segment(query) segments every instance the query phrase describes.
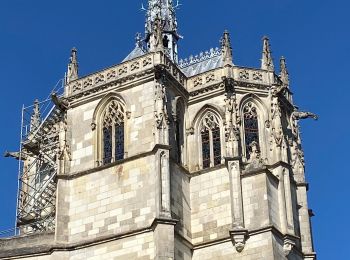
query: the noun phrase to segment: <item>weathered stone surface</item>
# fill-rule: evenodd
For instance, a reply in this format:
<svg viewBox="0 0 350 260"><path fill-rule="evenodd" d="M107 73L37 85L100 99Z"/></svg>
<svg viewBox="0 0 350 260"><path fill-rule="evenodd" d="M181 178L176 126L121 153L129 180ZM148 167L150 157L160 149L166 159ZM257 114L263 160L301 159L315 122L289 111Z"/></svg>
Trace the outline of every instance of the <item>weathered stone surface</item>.
<svg viewBox="0 0 350 260"><path fill-rule="evenodd" d="M295 109L288 86L289 82L284 59L282 79L275 74L268 39L264 39L262 70L233 66L231 46L228 31L223 34L222 49L216 49L177 63L177 46L167 49L162 45L165 35L175 45L179 36L171 31L163 32L159 21L152 16L147 28L151 34L147 40L151 49L131 56L120 64L85 77L76 78L78 72L76 55L70 64L70 72L65 91L65 101L70 103L66 112L66 134L58 137L70 153L60 157L60 171L53 177L57 179L55 233L43 233L0 240L0 259L56 260L135 259L183 260L224 259L258 260L263 259L314 259L307 194L304 172L304 162L297 120L310 117L310 113L298 113ZM27 164L33 160L28 154ZM172 21L172 29L176 24Z"/></svg>

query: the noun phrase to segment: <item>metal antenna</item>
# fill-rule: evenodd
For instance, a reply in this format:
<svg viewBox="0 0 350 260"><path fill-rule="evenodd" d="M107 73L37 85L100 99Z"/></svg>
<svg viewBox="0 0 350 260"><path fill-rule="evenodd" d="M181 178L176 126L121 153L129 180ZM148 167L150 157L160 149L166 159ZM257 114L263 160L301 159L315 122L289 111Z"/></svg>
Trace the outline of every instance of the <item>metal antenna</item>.
<svg viewBox="0 0 350 260"><path fill-rule="evenodd" d="M179 3L179 0L177 0L177 2L175 6L174 7L175 9L179 8L182 4Z"/></svg>

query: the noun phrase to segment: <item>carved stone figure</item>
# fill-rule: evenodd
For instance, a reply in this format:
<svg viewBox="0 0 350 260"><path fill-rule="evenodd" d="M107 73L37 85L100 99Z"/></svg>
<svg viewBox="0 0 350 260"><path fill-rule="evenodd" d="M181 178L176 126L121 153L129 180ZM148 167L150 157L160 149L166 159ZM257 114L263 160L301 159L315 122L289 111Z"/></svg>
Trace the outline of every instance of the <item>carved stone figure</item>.
<svg viewBox="0 0 350 260"><path fill-rule="evenodd" d="M152 34L150 36L150 51L154 51L157 50L162 49L163 43L162 35L163 35L162 23L160 18L158 17L156 17L155 21L154 21Z"/></svg>
<svg viewBox="0 0 350 260"><path fill-rule="evenodd" d="M271 128L273 140L275 144L277 147L281 147L282 143L283 136L283 132L281 118L282 115L279 100L276 91L277 90L273 88L270 92L271 106Z"/></svg>

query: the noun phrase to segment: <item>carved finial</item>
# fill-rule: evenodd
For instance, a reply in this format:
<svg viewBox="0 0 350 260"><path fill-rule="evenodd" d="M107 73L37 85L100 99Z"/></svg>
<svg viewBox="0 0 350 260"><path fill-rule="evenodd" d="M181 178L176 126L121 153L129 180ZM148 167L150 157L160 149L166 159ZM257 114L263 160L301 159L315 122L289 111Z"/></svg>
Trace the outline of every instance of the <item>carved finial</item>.
<svg viewBox="0 0 350 260"><path fill-rule="evenodd" d="M285 86L289 86L289 75L286 64L286 59L282 56L280 60L280 78L281 80Z"/></svg>
<svg viewBox="0 0 350 260"><path fill-rule="evenodd" d="M31 118L30 127L31 131L32 131L38 128L40 124L40 115L39 102L37 98L34 102L33 111Z"/></svg>
<svg viewBox="0 0 350 260"><path fill-rule="evenodd" d="M269 38L265 36L263 38L263 50L261 64L261 69L270 71L274 71L274 67L271 50L270 47Z"/></svg>
<svg viewBox="0 0 350 260"><path fill-rule="evenodd" d="M232 49L229 32L226 29L221 40L222 55L223 59L225 65L231 65L233 64L232 61L233 58Z"/></svg>
<svg viewBox="0 0 350 260"><path fill-rule="evenodd" d="M142 49L143 48L143 44L142 41L143 41L141 33L137 32L139 33L136 33L135 40L136 47L138 47Z"/></svg>
<svg viewBox="0 0 350 260"><path fill-rule="evenodd" d="M68 65L68 70L67 74L66 83L68 83L74 80L78 79L78 70L77 53L77 49L75 48L74 47L71 51L70 61Z"/></svg>
<svg viewBox="0 0 350 260"><path fill-rule="evenodd" d="M149 45L149 50L152 51L158 50L162 49L163 44L162 43L162 39L163 31L162 24L161 20L159 16L157 16L154 21L153 26L153 28L150 36Z"/></svg>

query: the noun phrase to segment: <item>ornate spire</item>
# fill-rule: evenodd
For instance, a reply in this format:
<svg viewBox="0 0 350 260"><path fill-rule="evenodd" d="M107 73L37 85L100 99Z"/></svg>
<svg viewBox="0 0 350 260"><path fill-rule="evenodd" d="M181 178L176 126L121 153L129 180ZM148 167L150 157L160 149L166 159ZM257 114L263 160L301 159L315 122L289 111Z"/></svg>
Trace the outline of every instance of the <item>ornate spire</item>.
<svg viewBox="0 0 350 260"><path fill-rule="evenodd" d="M280 60L280 78L283 83L285 86L289 86L289 74L287 69L286 62L285 58L282 56Z"/></svg>
<svg viewBox="0 0 350 260"><path fill-rule="evenodd" d="M40 123L40 115L39 102L37 98L34 102L33 112L31 116L30 129L32 131L36 130L39 127Z"/></svg>
<svg viewBox="0 0 350 260"><path fill-rule="evenodd" d="M148 9L146 15L146 24L145 22L146 37L145 41L146 41L149 51L153 51L160 46L153 46L158 43L161 43L169 57L174 61L177 62L177 42L180 38L177 32L177 21L175 12L175 8L172 0L148 0ZM160 36L160 34L162 39L154 39Z"/></svg>
<svg viewBox="0 0 350 260"><path fill-rule="evenodd" d="M71 51L70 61L68 65L68 69L67 74L66 83L68 83L74 80L78 79L78 70L77 53L77 49L75 48L74 47Z"/></svg>
<svg viewBox="0 0 350 260"><path fill-rule="evenodd" d="M231 65L233 64L232 59L233 59L231 43L230 38L229 32L226 29L221 40L222 55L223 59L224 65Z"/></svg>
<svg viewBox="0 0 350 260"><path fill-rule="evenodd" d="M267 70L270 71L274 71L274 67L272 55L270 48L269 38L265 36L264 38L263 36L263 47L262 60L261 69Z"/></svg>

